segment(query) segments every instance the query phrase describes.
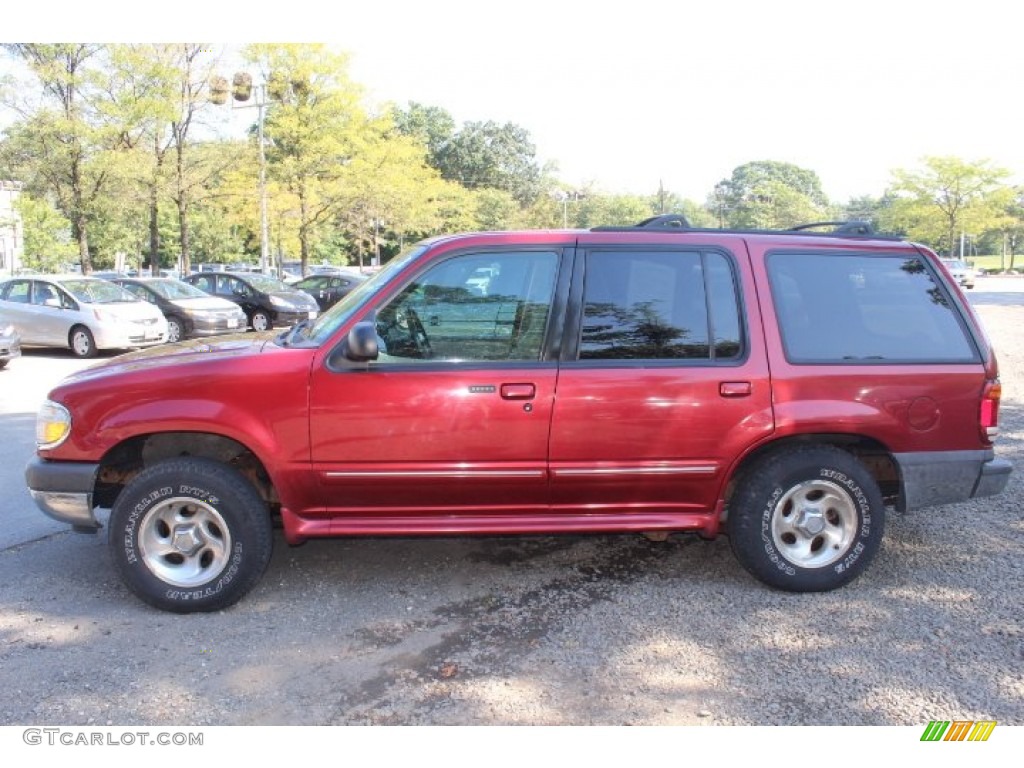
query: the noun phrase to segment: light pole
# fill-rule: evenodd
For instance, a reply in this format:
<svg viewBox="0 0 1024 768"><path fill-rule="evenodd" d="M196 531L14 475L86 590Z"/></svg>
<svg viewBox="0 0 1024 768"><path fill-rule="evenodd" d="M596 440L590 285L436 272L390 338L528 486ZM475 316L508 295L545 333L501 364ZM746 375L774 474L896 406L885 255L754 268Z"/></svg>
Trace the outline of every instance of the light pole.
<svg viewBox="0 0 1024 768"><path fill-rule="evenodd" d="M562 203L563 209L563 228L568 229L567 213L568 203L571 200L577 203L586 196L578 190L568 191L557 189L551 192L551 196Z"/></svg>
<svg viewBox="0 0 1024 768"><path fill-rule="evenodd" d="M262 273L267 274L269 255L269 230L267 206L266 171L266 161L264 141L264 126L266 106L270 103L267 91L267 82L253 84L251 75L245 72L236 72L231 81L232 109L256 108L259 167L260 229L260 268ZM211 80L211 101L220 106L227 102L228 90L228 83L226 79L218 76Z"/></svg>

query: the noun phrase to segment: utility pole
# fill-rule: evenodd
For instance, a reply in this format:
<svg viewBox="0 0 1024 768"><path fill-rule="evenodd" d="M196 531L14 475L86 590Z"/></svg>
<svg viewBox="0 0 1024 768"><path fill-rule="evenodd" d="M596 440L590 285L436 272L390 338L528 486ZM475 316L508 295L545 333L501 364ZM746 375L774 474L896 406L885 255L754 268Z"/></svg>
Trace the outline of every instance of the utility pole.
<svg viewBox="0 0 1024 768"><path fill-rule="evenodd" d="M254 86L251 74L245 72L236 72L231 80L232 109L257 108L257 130L259 170L260 226L260 268L262 273L266 274L268 270L270 244L267 205L266 162L264 132L264 127L266 108L270 101L268 97L266 81ZM210 99L214 104L223 105L228 101L228 82L225 78L218 76L211 79Z"/></svg>

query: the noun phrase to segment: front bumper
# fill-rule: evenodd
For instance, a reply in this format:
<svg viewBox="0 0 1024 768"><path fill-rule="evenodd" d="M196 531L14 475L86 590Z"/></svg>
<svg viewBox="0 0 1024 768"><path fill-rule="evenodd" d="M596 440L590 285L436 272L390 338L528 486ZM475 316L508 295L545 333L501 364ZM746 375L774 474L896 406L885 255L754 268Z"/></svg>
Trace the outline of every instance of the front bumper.
<svg viewBox="0 0 1024 768"><path fill-rule="evenodd" d="M126 323L124 327L99 326L94 331L94 338L98 349L129 349L149 347L165 343L167 339L166 325L146 325L135 323Z"/></svg>
<svg viewBox="0 0 1024 768"><path fill-rule="evenodd" d="M29 463L25 472L26 483L33 499L42 512L59 521L69 523L78 531L94 531L102 527L93 512L93 494L99 465L93 463L48 461L35 456Z"/></svg>
<svg viewBox="0 0 1024 768"><path fill-rule="evenodd" d="M13 360L21 355L21 351L20 340L16 338L14 339L5 338L0 341L0 360L5 361Z"/></svg>
<svg viewBox="0 0 1024 768"><path fill-rule="evenodd" d="M992 450L972 451L922 452L894 454L900 470L902 492L898 509L905 511L940 505L956 503L998 494L1003 491L1013 470L1012 464L1007 460L995 457Z"/></svg>
<svg viewBox="0 0 1024 768"><path fill-rule="evenodd" d="M272 322L275 327L285 326L289 327L309 319L315 319L319 313L319 308L307 310L283 310L275 308Z"/></svg>
<svg viewBox="0 0 1024 768"><path fill-rule="evenodd" d="M239 316L210 318L206 317L193 317L190 335L196 337L205 337L233 333L244 333L247 327L247 319L243 313Z"/></svg>

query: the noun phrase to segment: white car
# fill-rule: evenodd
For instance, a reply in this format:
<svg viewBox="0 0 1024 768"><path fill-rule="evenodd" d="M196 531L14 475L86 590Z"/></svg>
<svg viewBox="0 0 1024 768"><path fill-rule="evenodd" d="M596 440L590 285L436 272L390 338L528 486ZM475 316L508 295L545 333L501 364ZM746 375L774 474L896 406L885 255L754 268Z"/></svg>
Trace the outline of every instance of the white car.
<svg viewBox="0 0 1024 768"><path fill-rule="evenodd" d="M961 286L968 289L974 288L975 271L963 261L958 259L942 259L942 261L956 282Z"/></svg>
<svg viewBox="0 0 1024 768"><path fill-rule="evenodd" d="M20 338L13 325L0 323L0 370L4 369L10 361L20 356Z"/></svg>
<svg viewBox="0 0 1024 768"><path fill-rule="evenodd" d="M11 278L0 282L0 325L12 324L19 332L23 346L67 347L78 357L91 358L101 349L134 349L166 343L167 337L167 322L157 307L139 299L113 283L97 278L70 275Z"/></svg>

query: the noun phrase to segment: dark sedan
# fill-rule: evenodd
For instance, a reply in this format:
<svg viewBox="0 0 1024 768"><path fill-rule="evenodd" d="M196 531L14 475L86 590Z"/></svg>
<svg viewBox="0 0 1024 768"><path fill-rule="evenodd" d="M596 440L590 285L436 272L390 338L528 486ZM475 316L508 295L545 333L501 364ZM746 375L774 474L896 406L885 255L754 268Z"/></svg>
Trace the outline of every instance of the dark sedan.
<svg viewBox="0 0 1024 768"><path fill-rule="evenodd" d="M241 307L247 316L249 324L255 331L262 331L278 326L289 326L318 316L319 308L315 300L308 294L269 276L254 273L248 274L217 272L205 272L191 275L185 278L186 282L209 294L233 301Z"/></svg>
<svg viewBox="0 0 1024 768"><path fill-rule="evenodd" d="M321 311L325 311L366 280L368 278L357 274L346 273L344 274L323 274L311 275L295 283L292 287L300 289L311 295L316 301Z"/></svg>
<svg viewBox="0 0 1024 768"><path fill-rule="evenodd" d="M119 278L111 281L120 285L135 296L157 306L168 321L168 342L176 342L186 338L201 337L244 331L248 321L246 314L236 303L208 294L190 284L172 278Z"/></svg>

